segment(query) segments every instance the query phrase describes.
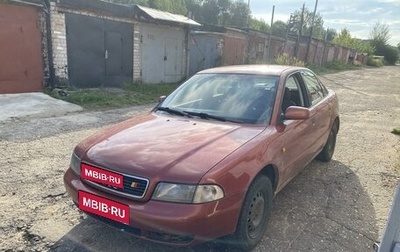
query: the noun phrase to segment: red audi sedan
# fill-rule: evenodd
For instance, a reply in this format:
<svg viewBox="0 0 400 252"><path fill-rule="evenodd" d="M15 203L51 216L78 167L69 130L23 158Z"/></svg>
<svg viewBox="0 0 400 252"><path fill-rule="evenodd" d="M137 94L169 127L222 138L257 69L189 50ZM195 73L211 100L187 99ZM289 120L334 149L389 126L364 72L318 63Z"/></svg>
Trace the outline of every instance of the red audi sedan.
<svg viewBox="0 0 400 252"><path fill-rule="evenodd" d="M115 125L85 140L74 148L69 168L64 175L65 189L79 209L103 222L141 238L163 243L178 245L190 245L223 237L241 249L250 250L262 239L266 229L274 196L309 163L314 159L329 161L333 155L339 126L338 99L333 91L326 89L314 73L306 68L270 65L244 65L215 68L201 71L186 81L167 97L162 97L159 104L150 112Z"/></svg>

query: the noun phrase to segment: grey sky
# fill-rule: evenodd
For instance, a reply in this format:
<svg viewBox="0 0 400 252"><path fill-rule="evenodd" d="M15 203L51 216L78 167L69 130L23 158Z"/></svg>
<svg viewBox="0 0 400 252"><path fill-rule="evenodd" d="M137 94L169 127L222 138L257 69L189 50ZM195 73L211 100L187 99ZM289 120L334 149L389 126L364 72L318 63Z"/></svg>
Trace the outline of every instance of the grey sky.
<svg viewBox="0 0 400 252"><path fill-rule="evenodd" d="M393 45L400 43L400 0L337 0L333 1L323 0L319 0L317 10L323 18L325 28L335 28L339 33L342 28L347 28L350 32L352 36L361 39L366 39L370 38L370 31L377 21L389 25L391 39L390 37L389 43ZM307 8L313 12L316 0L307 0L303 1L295 0L250 0L250 8L254 17L260 18L264 19L269 24L271 20L272 6L275 5L275 14L274 21L279 20L286 22L289 18L291 13L302 8L304 2ZM248 0L243 0L247 3Z"/></svg>

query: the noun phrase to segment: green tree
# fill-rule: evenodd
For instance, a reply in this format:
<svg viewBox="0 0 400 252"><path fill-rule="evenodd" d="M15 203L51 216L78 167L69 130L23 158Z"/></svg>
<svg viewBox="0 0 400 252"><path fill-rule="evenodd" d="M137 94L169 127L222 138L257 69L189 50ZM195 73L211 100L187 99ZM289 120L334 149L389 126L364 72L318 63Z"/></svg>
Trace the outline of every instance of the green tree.
<svg viewBox="0 0 400 252"><path fill-rule="evenodd" d="M275 21L272 26L272 34L276 36L284 37L286 35L287 29L287 24L282 21L278 20L279 21Z"/></svg>
<svg viewBox="0 0 400 252"><path fill-rule="evenodd" d="M229 25L235 26L238 27L245 27L247 26L247 22L250 15L250 11L247 4L243 2L239 1L235 1L234 3L230 5L230 9L229 11L231 14L231 19Z"/></svg>
<svg viewBox="0 0 400 252"><path fill-rule="evenodd" d="M382 48L382 54L380 55L383 55L385 60L387 64L393 65L397 64L396 63L399 59L399 52L396 46L386 45L386 47Z"/></svg>
<svg viewBox="0 0 400 252"><path fill-rule="evenodd" d="M186 3L184 0L148 0L149 6L152 8L160 10L178 14L186 15L187 12Z"/></svg>
<svg viewBox="0 0 400 252"><path fill-rule="evenodd" d="M337 31L334 29L329 29L329 27L326 31L326 41L331 42L337 35Z"/></svg>
<svg viewBox="0 0 400 252"><path fill-rule="evenodd" d="M353 38L352 37L348 29L344 27L341 31L332 41L333 44L335 44L346 47L354 49L360 52L364 52L370 54L374 53L374 47L372 47L369 43L365 43L360 40Z"/></svg>
<svg viewBox="0 0 400 252"><path fill-rule="evenodd" d="M379 43L385 45L387 44L389 39L390 39L390 31L388 25L380 22L378 22L380 21L376 22L374 26L370 32L370 36L372 40L376 43Z"/></svg>
<svg viewBox="0 0 400 252"><path fill-rule="evenodd" d="M265 32L269 32L270 31L270 27L263 19L259 19L251 17L250 16L249 23L249 28Z"/></svg>
<svg viewBox="0 0 400 252"><path fill-rule="evenodd" d="M201 22L203 21L202 16L202 6L201 4L202 0L186 0L186 6L191 18L196 20L197 21Z"/></svg>
<svg viewBox="0 0 400 252"><path fill-rule="evenodd" d="M399 53L396 47L388 45L388 42L390 38L390 31L388 25L383 23L377 22L372 29L370 33L371 38L370 45L376 48L375 54L382 56L384 56L385 62L388 64L394 65L398 60L399 58Z"/></svg>
<svg viewBox="0 0 400 252"><path fill-rule="evenodd" d="M337 34L332 41L335 44L342 45L340 46L350 47L353 42L354 42L353 39L350 34L349 30L346 28L345 28L341 30L339 34Z"/></svg>
<svg viewBox="0 0 400 252"><path fill-rule="evenodd" d="M250 11L246 3L242 1L226 0L185 0L186 2L187 10L193 14L193 18L197 21L203 23L217 25L236 26L243 27L247 26L247 18L250 14Z"/></svg>
<svg viewBox="0 0 400 252"><path fill-rule="evenodd" d="M218 1L216 0L204 0L202 4L201 14L203 17L202 22L204 23L215 24L215 25L219 24L220 10L219 6L218 5Z"/></svg>
<svg viewBox="0 0 400 252"><path fill-rule="evenodd" d="M312 23L313 17L313 12L306 8L304 10L304 15L302 15L303 12L302 7L300 10L296 10L292 15L292 17L289 23L290 31L297 34L302 33L299 35L309 35L311 30ZM321 39L325 39L326 32L323 26L324 22L322 17L320 13L316 13L314 21L313 32L312 36L315 38Z"/></svg>

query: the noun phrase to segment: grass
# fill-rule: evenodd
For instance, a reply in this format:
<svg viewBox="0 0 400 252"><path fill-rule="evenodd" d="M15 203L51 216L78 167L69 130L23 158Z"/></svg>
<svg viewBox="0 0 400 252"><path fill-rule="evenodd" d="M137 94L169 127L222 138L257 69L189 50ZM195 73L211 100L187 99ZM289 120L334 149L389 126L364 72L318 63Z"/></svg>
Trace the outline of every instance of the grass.
<svg viewBox="0 0 400 252"><path fill-rule="evenodd" d="M355 65L351 63L347 63L340 61L333 61L323 66L319 66L313 65L308 66L309 68L317 74L325 74L336 73L341 71L352 70L360 69L360 66Z"/></svg>
<svg viewBox="0 0 400 252"><path fill-rule="evenodd" d="M400 135L400 127L397 127L393 129L392 132L393 134Z"/></svg>
<svg viewBox="0 0 400 252"><path fill-rule="evenodd" d="M173 91L179 84L147 84L135 82L131 84L125 84L121 89L111 88L87 89L81 89L65 91L66 95L60 95L59 88L52 91L47 91L45 92L55 98L79 105L88 110L97 110L118 108L156 103L161 95L167 95Z"/></svg>

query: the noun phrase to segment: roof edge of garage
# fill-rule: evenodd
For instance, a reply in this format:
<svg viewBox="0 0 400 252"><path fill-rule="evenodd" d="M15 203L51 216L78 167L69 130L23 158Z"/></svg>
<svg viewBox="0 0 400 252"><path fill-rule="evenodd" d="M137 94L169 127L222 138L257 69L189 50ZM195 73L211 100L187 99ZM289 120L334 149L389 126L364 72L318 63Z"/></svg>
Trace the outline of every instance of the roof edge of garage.
<svg viewBox="0 0 400 252"><path fill-rule="evenodd" d="M172 14L172 13L159 10L151 8L138 5L135 5L134 13L137 18L144 17L147 19L154 21L160 21L176 23L184 24L186 25L201 26L201 24L185 16L177 14Z"/></svg>
<svg viewBox="0 0 400 252"><path fill-rule="evenodd" d="M98 0L50 0L56 2L58 6L73 9L85 10L97 12L105 14L109 14L113 16L132 19L133 17L133 11L134 5L127 5L114 3Z"/></svg>
<svg viewBox="0 0 400 252"><path fill-rule="evenodd" d="M40 0L9 0L9 3L16 4L27 5L39 7L43 7L43 2Z"/></svg>

